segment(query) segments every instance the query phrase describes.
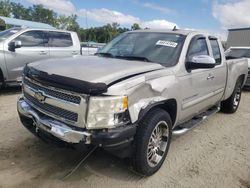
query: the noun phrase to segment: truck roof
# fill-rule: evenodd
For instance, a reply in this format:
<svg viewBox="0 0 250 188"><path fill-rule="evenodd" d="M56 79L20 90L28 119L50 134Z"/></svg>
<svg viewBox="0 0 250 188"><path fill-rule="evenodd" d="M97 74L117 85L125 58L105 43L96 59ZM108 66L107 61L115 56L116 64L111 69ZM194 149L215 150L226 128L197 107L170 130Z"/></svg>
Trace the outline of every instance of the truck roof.
<svg viewBox="0 0 250 188"><path fill-rule="evenodd" d="M53 28L50 29L46 28L37 28L25 27L21 28L23 27L20 27L22 31L31 30L39 30L46 31L50 31L63 32L74 33L76 33L72 31L62 30L57 29ZM16 28L20 28L18 27L13 27Z"/></svg>
<svg viewBox="0 0 250 188"><path fill-rule="evenodd" d="M172 33L184 35L189 35L191 33L203 34L207 35L207 33L205 32L192 30L180 29L173 30L159 29L143 29L145 30L140 30L128 31L131 32L147 32L151 33L150 32L154 33L158 32L159 33Z"/></svg>

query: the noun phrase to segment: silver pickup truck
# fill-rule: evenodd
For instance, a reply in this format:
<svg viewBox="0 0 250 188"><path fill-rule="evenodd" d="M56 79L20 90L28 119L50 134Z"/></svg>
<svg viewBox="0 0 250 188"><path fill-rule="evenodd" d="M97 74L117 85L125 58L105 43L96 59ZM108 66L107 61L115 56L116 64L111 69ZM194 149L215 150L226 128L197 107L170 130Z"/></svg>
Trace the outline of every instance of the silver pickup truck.
<svg viewBox="0 0 250 188"><path fill-rule="evenodd" d="M22 71L24 66L29 63L40 60L56 57L66 57L78 55L81 53L80 42L76 33L74 32L64 31L52 29L45 29L23 28L17 27L11 29L0 32L0 89L2 85L15 85L21 82Z"/></svg>
<svg viewBox="0 0 250 188"><path fill-rule="evenodd" d="M110 42L94 56L47 60L29 64L24 68L23 77L23 94L18 101L18 110L22 124L34 134L44 140L55 143L62 143L68 145L92 145L100 147L118 156L131 159L131 164L137 172L148 176L158 171L165 159L170 145L172 134L179 135L186 132L200 123L207 117L220 110L227 113L234 113L238 108L241 97L241 90L247 78L248 65L245 59L226 61L220 41L215 37L200 32L181 30L167 31L143 30L128 32L122 34Z"/></svg>

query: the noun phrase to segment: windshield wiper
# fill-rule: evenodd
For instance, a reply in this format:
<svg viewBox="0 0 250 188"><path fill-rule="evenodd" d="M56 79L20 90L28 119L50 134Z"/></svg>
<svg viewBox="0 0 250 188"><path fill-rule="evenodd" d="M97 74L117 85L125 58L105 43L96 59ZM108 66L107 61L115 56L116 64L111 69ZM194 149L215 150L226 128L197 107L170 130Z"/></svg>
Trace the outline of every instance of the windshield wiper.
<svg viewBox="0 0 250 188"><path fill-rule="evenodd" d="M94 54L96 55L100 55L104 57L114 57L114 55L110 53L104 52L98 52Z"/></svg>
<svg viewBox="0 0 250 188"><path fill-rule="evenodd" d="M136 60L140 61L151 62L147 57L135 56L115 56L113 57L118 58L130 60Z"/></svg>

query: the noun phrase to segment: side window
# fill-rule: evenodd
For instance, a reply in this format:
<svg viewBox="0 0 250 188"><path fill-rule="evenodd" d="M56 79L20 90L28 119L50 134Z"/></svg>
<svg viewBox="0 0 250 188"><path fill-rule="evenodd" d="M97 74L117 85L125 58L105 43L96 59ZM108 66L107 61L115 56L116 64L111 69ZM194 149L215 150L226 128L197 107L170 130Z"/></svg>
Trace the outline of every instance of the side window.
<svg viewBox="0 0 250 188"><path fill-rule="evenodd" d="M13 40L17 41L21 41L22 42L22 46L25 47L38 47L45 46L45 40L44 38L45 36L43 31L28 31L20 35L16 38Z"/></svg>
<svg viewBox="0 0 250 188"><path fill-rule="evenodd" d="M71 35L70 33L60 32L50 32L50 36L49 45L51 47L69 47L73 45L73 44L72 40Z"/></svg>
<svg viewBox="0 0 250 188"><path fill-rule="evenodd" d="M188 59L190 59L194 56L201 55L209 55L208 49L205 37L204 38L202 37L196 37L192 39L188 52Z"/></svg>
<svg viewBox="0 0 250 188"><path fill-rule="evenodd" d="M222 61L221 57L221 54L218 42L217 40L210 40L211 45L214 59L215 59L217 65L221 64L221 59Z"/></svg>

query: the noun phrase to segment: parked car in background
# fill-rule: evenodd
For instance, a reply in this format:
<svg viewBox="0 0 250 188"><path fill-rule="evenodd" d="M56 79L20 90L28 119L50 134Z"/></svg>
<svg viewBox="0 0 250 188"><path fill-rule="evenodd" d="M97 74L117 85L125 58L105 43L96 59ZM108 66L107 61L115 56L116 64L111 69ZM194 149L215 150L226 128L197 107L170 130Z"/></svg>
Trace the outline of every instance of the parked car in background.
<svg viewBox="0 0 250 188"><path fill-rule="evenodd" d="M48 60L42 60L28 65L24 68L23 85L23 93L17 104L20 119L24 126L35 135L44 140L73 146L77 144L92 145L103 148L120 157L129 158L135 170L141 174L149 176L159 170L167 155L169 148L172 134L183 134L197 125L209 116L220 110L227 113L234 113L240 104L241 90L247 78L247 59L225 60L224 51L219 39L200 32L181 30L168 31L164 30L143 30L124 33L114 39L103 48L94 56L84 56L80 57Z"/></svg>
<svg viewBox="0 0 250 188"><path fill-rule="evenodd" d="M90 55L96 55L94 54L98 52L98 50L99 50L105 46L107 44L103 43L89 42L85 42L81 44L82 50L82 54L83 56Z"/></svg>
<svg viewBox="0 0 250 188"><path fill-rule="evenodd" d="M36 61L56 57L67 57L76 56L81 54L81 49L80 42L76 33L74 32L57 30L53 29L45 29L25 28L17 27L11 29L0 32L0 85L15 85L21 82L21 76L23 68L26 64Z"/></svg>
<svg viewBox="0 0 250 188"><path fill-rule="evenodd" d="M98 47L84 46L82 44L81 50L82 50L81 54L84 56L93 55L95 55L95 52L96 54L99 48Z"/></svg>
<svg viewBox="0 0 250 188"><path fill-rule="evenodd" d="M246 89L250 89L250 47L230 47L226 52L225 51L226 59L234 59L247 58L248 60L248 77L246 82L244 86Z"/></svg>

